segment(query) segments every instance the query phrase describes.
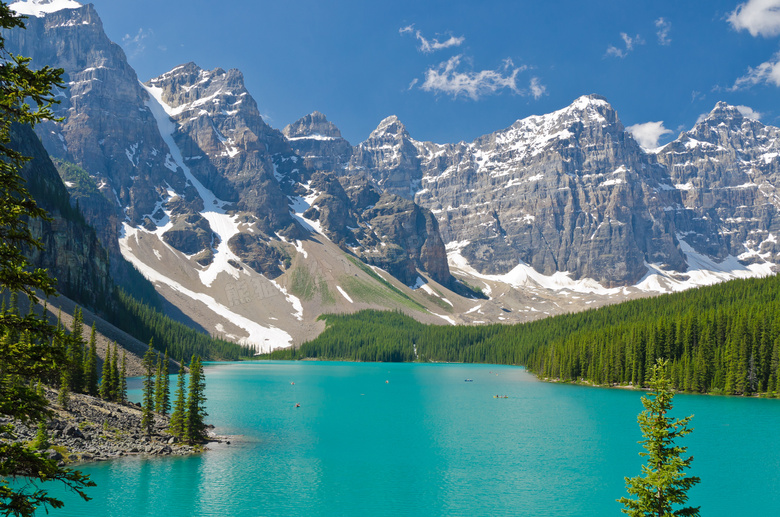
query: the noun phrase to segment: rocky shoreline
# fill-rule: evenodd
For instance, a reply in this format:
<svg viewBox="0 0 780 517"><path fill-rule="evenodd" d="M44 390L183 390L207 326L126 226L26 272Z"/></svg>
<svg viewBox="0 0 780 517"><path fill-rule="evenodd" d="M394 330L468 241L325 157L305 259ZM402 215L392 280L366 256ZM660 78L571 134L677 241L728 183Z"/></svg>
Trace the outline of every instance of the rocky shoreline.
<svg viewBox="0 0 780 517"><path fill-rule="evenodd" d="M180 442L168 433L169 417L155 414L152 436L146 436L141 425L142 413L140 406L130 402L125 405L109 402L88 395L71 394L67 409L60 407L56 402L56 392L47 389L47 397L50 401L52 414L47 423L48 445L47 454L61 465L70 465L107 460L129 456L182 456L198 453L207 449L205 444L189 445ZM29 426L16 422L15 427L18 442L30 443L35 439L38 429L34 424ZM209 442L221 442L225 440L210 433Z"/></svg>

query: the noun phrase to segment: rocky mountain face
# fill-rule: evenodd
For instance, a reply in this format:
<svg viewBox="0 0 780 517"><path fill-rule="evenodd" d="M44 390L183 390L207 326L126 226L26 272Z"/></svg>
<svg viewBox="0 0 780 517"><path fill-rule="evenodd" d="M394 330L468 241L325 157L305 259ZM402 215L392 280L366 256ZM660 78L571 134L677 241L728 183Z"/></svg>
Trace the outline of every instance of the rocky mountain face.
<svg viewBox="0 0 780 517"><path fill-rule="evenodd" d="M468 143L441 145L413 140L395 116L384 120L365 142L358 145L346 170L366 172L379 187L414 200L436 214L444 241L454 245L475 269L485 274L504 274L523 262L545 275L566 271L575 279L591 278L607 286L636 284L646 273L645 262L660 263L671 270L685 270L684 258L675 240L674 220L667 216L666 207L680 204L680 194L670 185L667 173L634 142L606 100L595 95L580 98L570 106L552 114L520 120L510 127Z"/></svg>
<svg viewBox="0 0 780 517"><path fill-rule="evenodd" d="M349 162L344 168L351 173L361 173L368 174L380 189L412 200L415 194L420 188L420 181L423 173L421 163L421 155L425 150L426 146L412 139L405 127L395 115L382 120L378 126L369 136L367 140L357 145Z"/></svg>
<svg viewBox="0 0 780 517"><path fill-rule="evenodd" d="M721 102L692 129L661 149L657 154L658 161L666 166L672 182L681 195L683 210L675 210L677 230L685 235L685 240L703 253L722 259L731 254L745 261L769 261L777 264L780 258L777 238L780 227L778 212L780 205L777 188L780 183L780 129L744 117L738 109Z"/></svg>
<svg viewBox="0 0 780 517"><path fill-rule="evenodd" d="M341 168L351 157L353 150L351 145L342 137L339 129L332 123L328 121L322 113L316 111L286 126L282 132L298 155L303 158L305 166L311 170L320 171L332 171Z"/></svg>
<svg viewBox="0 0 780 517"><path fill-rule="evenodd" d="M114 258L119 256L118 242L121 222L126 216L134 225L143 223L145 214L151 214L160 196L159 186L167 184L184 191L183 177L171 168L171 162L153 117L146 104L148 96L139 83L134 70L128 65L124 52L105 35L100 18L92 5L88 4L74 9L64 9L38 16L28 16L25 30L9 31L6 35L6 47L13 52L32 58L34 62L64 69L64 81L67 87L57 96L60 103L55 108L55 115L64 118L63 122L49 122L38 125L36 131L48 153L54 158L79 165L89 173L105 199L94 203L85 202L83 210ZM118 267L120 260L113 260L112 265ZM121 277L122 272L115 269L114 274Z"/></svg>
<svg viewBox="0 0 780 517"><path fill-rule="evenodd" d="M188 63L147 82L146 86L175 124L173 139L189 172L219 199L230 204L229 209L243 213L244 228L227 242L231 251L258 271L273 278L282 273L277 264L282 256L269 243L279 233L289 238L300 238L301 232L291 216L287 198L293 184L306 175L306 169L296 166L298 159L281 133L267 125L260 116L256 103L244 86L242 74L237 70L203 70L193 63ZM195 204L180 196L169 202L172 226L161 235L166 243L188 255L197 254L199 265L211 264L217 235L213 234L208 222L201 213L204 209L202 197L192 193ZM160 212L156 225L164 224L166 212Z"/></svg>
<svg viewBox="0 0 780 517"><path fill-rule="evenodd" d="M21 175L26 181L26 187L39 206L48 212L50 220L32 219L30 225L33 235L43 244L43 249L33 249L25 250L34 267L46 269L57 279L57 288L59 292L94 307L107 303L113 290L113 284L109 270L109 256L98 240L94 229L87 225L81 213L70 205L70 197L58 174L57 170L31 128L17 124L12 126L10 146L29 158L20 171Z"/></svg>
<svg viewBox="0 0 780 517"><path fill-rule="evenodd" d="M414 285L419 277L418 270L426 271L433 280L443 285L451 285L454 281L450 275L444 243L441 238L436 220L432 213L409 200L388 192L381 193L365 178L358 176L344 176L340 178L327 173L315 173L310 184L311 189L317 193L310 207L303 215L307 219L318 221L329 238L343 248L350 251L369 264L384 269L407 285Z"/></svg>

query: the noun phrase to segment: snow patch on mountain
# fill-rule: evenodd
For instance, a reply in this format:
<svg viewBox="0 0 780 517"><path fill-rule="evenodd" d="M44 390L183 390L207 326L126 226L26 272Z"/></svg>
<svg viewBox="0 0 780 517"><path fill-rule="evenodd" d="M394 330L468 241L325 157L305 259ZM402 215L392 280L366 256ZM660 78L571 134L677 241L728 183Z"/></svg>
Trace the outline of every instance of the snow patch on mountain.
<svg viewBox="0 0 780 517"><path fill-rule="evenodd" d="M349 303L354 303L350 296L339 286L337 284L336 288Z"/></svg>
<svg viewBox="0 0 780 517"><path fill-rule="evenodd" d="M774 264L769 262L754 263L747 265L742 264L737 257L729 256L721 262L717 262L708 256L698 253L679 234L677 236L689 267L684 275L664 270L662 266L655 264L646 264L650 271L635 287L641 291L664 293L681 291L696 287L712 285L726 281L741 278L765 277L774 274Z"/></svg>
<svg viewBox="0 0 780 517"><path fill-rule="evenodd" d="M73 0L27 0L25 1L19 1L12 3L9 7L19 15L23 15L39 17L43 17L47 14L66 9L77 9L83 5Z"/></svg>
<svg viewBox="0 0 780 517"><path fill-rule="evenodd" d="M295 311L294 317L299 321L303 321L303 308L300 299L291 294L283 287L276 282L271 279L271 283L284 295L286 299L292 306Z"/></svg>
<svg viewBox="0 0 780 517"><path fill-rule="evenodd" d="M211 285L220 273L226 273L238 279L240 273L228 262L232 261L240 262L239 258L229 249L228 243L231 237L239 233L239 224L236 217L227 214L224 207L229 203L219 199L198 180L193 175L183 159L182 154L173 137L176 130L175 123L170 119L166 105L162 99L162 89L157 87L149 87L140 83L150 96L146 103L156 121L161 135L168 146L172 160L183 171L186 178L196 189L204 204L204 209L201 215L208 221L211 228L219 237L220 241L216 249L213 262L203 270L198 271L201 282L207 287Z"/></svg>
<svg viewBox="0 0 780 517"><path fill-rule="evenodd" d="M303 215L314 203L320 193L315 190L311 189L311 181L303 186L305 186L310 193L305 196L288 197L291 215L296 218L301 225L310 232L319 234L327 239L321 224L319 221L305 218Z"/></svg>
<svg viewBox="0 0 780 517"><path fill-rule="evenodd" d="M470 266L466 258L461 255L460 250L455 250L448 253L448 260L451 267L456 268L476 278L507 284L515 288L530 287L539 287L554 291L566 290L586 294L615 295L621 292L622 288L606 288L593 279L586 279L572 280L569 272L557 272L550 276L541 274L524 262L520 262L514 269L503 275L491 275L479 273L476 269Z"/></svg>
<svg viewBox="0 0 780 517"><path fill-rule="evenodd" d="M276 348L292 345L292 337L285 331L272 326L266 327L241 315L236 313L207 294L193 291L150 267L136 256L131 245L132 240L137 241L140 229L131 227L128 223L123 223L123 232L119 242L121 254L131 263L151 282L163 284L191 299L204 303L210 310L248 332L248 337L242 338L239 343L253 346L257 352L268 352Z"/></svg>

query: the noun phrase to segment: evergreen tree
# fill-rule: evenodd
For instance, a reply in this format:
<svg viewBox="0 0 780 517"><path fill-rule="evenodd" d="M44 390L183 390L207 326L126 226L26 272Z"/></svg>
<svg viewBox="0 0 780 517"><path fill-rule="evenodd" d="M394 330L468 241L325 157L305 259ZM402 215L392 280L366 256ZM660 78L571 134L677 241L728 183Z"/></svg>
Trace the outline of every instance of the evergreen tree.
<svg viewBox="0 0 780 517"><path fill-rule="evenodd" d="M36 436L34 440L31 445L32 450L44 450L48 449L50 445L49 438L46 421L43 418L38 424Z"/></svg>
<svg viewBox="0 0 780 517"><path fill-rule="evenodd" d="M693 415L680 419L674 419L666 415L673 407L673 392L666 374L669 362L660 358L652 370L652 377L650 383L651 393L641 399L645 410L640 413L638 420L644 439L640 442L645 449L640 455L647 458L647 464L642 466L642 475L625 479L628 493L637 499L622 498L618 500L626 507L621 510L626 514L635 517L699 516L699 507L685 507L674 511L673 506L685 504L688 498L687 491L701 480L697 476L685 476L684 470L690 468L693 457L685 459L680 456L687 451L687 447L675 445L676 440L690 433L692 429L687 426Z"/></svg>
<svg viewBox="0 0 780 517"><path fill-rule="evenodd" d="M68 341L68 359L70 371L69 380L69 387L72 392L79 393L83 391L84 383L84 366L83 362L84 354L83 327L83 317L81 308L77 307L74 311L72 326Z"/></svg>
<svg viewBox="0 0 780 517"><path fill-rule="evenodd" d="M147 351L143 357L142 363L145 373L143 383L142 420L141 424L148 437L151 436L154 420L153 412L154 408L154 383L155 353L152 346L151 340Z"/></svg>
<svg viewBox="0 0 780 517"><path fill-rule="evenodd" d="M70 378L71 371L69 367L62 368L61 376L60 385L58 393L57 402L63 409L67 409L69 404L70 398L70 387L71 383Z"/></svg>
<svg viewBox="0 0 780 517"><path fill-rule="evenodd" d="M84 366L85 392L95 397L98 393L97 353L96 344L96 331L95 324L93 323L89 340L87 356Z"/></svg>
<svg viewBox="0 0 780 517"><path fill-rule="evenodd" d="M157 353L156 371L155 376L155 400L154 405L156 413L162 413L161 409L162 409L162 357Z"/></svg>
<svg viewBox="0 0 780 517"><path fill-rule="evenodd" d="M118 354L117 343L114 341L113 348L113 354L112 352L110 367L111 375L109 387L109 399L114 402L119 401L119 393L118 395L120 379L119 381Z"/></svg>
<svg viewBox="0 0 780 517"><path fill-rule="evenodd" d="M111 378L112 372L110 367L111 359L111 349L109 344L106 349L106 356L103 363L101 382L99 388L99 395L102 400L110 400L110 394Z"/></svg>
<svg viewBox="0 0 780 517"><path fill-rule="evenodd" d="M57 330L44 319L31 311L25 317L7 310L0 315L0 368L4 375L0 380L0 437L0 515L31 516L40 506L58 508L64 504L38 487L34 481L60 481L83 498L88 499L83 488L95 485L79 472L58 466L56 462L14 440L16 436L12 420L18 420L29 425L46 417L48 401L37 393L35 385L38 381L55 379L69 364L60 346L52 346ZM37 303L39 294L47 297L55 294L54 282L43 269L34 269L22 251L43 250L43 244L33 236L29 221L47 217L45 211L38 206L25 188L19 171L26 158L9 147L11 125L17 123L32 125L54 117L50 107L55 100L52 90L61 86L62 71L38 63L31 68L29 58L13 55L4 48L5 31L24 29L24 17L17 16L5 2L0 2L0 292L22 293L30 299L30 307ZM11 482L19 476L33 481Z"/></svg>
<svg viewBox="0 0 780 517"><path fill-rule="evenodd" d="M190 366L190 379L188 390L188 395L186 408L184 432L184 439L191 444L201 442L206 438L205 425L204 419L207 414L205 411L205 379L201 362L199 356L193 356Z"/></svg>
<svg viewBox="0 0 780 517"><path fill-rule="evenodd" d="M162 362L158 363L158 368L156 388L156 411L165 416L170 410L169 376L169 358L167 348Z"/></svg>
<svg viewBox="0 0 780 517"><path fill-rule="evenodd" d="M177 378L177 388L170 420L170 425L169 432L180 440L184 438L184 429L186 405L184 372L184 366L181 364Z"/></svg>
<svg viewBox="0 0 780 517"><path fill-rule="evenodd" d="M126 352L127 351L123 350L119 383L119 397L118 402L125 404L127 401L127 389L126 356Z"/></svg>

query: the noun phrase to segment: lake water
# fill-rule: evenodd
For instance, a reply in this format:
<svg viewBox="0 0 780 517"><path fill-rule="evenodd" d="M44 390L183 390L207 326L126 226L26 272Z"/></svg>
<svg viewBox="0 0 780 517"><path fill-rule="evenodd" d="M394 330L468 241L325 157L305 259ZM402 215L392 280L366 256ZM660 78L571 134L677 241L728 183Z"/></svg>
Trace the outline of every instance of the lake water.
<svg viewBox="0 0 780 517"><path fill-rule="evenodd" d="M336 363L313 362L210 363L206 367L209 422L216 423L218 434L235 435L230 445L219 445L199 456L186 458L132 458L81 467L99 486L89 492L94 499L86 504L52 487L66 502L65 508L51 512L56 516L471 516L622 516L617 498L626 495L624 477L640 474L640 432L635 418L641 409L640 393L627 390L590 388L539 382L521 368L490 365ZM780 504L780 400L677 395L674 417L695 413L693 433L681 441L695 458L691 472L703 481L689 492L691 504L700 505L705 516L777 515Z"/></svg>

